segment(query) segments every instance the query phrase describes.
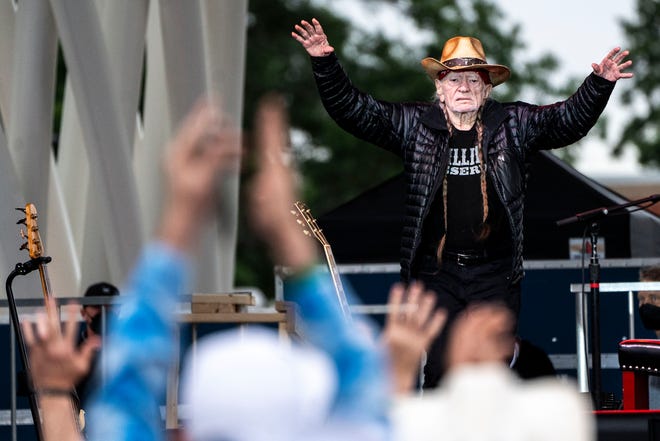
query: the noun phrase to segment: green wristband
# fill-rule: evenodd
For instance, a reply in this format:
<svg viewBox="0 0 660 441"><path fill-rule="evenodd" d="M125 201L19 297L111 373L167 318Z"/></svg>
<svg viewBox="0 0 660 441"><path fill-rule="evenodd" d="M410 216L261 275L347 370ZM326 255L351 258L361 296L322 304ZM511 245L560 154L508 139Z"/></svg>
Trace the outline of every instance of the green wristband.
<svg viewBox="0 0 660 441"><path fill-rule="evenodd" d="M41 388L36 390L36 395L53 396L66 396L70 398L74 398L73 390L69 389L53 388Z"/></svg>

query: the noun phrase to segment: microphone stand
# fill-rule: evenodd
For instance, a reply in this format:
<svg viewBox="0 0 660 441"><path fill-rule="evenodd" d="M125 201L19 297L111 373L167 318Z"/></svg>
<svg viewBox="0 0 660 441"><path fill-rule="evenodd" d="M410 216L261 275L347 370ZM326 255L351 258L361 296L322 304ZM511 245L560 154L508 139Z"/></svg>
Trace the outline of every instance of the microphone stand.
<svg viewBox="0 0 660 441"><path fill-rule="evenodd" d="M600 227L597 221L590 224L590 233L591 253L589 266L591 303L592 327L591 339L592 347L592 376L593 398L594 406L595 410L601 410L601 391L602 387L601 374L600 331L600 322L599 318L600 314L600 267L597 248L597 239Z"/></svg>
<svg viewBox="0 0 660 441"><path fill-rule="evenodd" d="M591 252L589 268L592 320L591 324L592 364L592 393L595 410L601 410L601 364L600 341L600 322L599 318L600 304L600 267L597 249L597 238L600 228L598 220L613 214L618 214L626 208L633 206L639 206L643 204L652 205L660 200L660 194L655 194L648 197L626 203L605 208L601 207L583 212L556 222L557 227L579 222L591 222L589 229L590 233Z"/></svg>
<svg viewBox="0 0 660 441"><path fill-rule="evenodd" d="M40 265L52 261L51 257L44 257L42 256L23 263L17 263L14 270L10 272L6 280L6 291L12 327L18 342L18 348L26 377L28 392L28 400L34 425L38 441L44 440L44 436L41 421L37 400L31 376L28 356L27 351L20 326L20 322L18 313L12 288L13 280L19 275L26 275L39 268ZM12 409L12 424L15 424L15 409Z"/></svg>

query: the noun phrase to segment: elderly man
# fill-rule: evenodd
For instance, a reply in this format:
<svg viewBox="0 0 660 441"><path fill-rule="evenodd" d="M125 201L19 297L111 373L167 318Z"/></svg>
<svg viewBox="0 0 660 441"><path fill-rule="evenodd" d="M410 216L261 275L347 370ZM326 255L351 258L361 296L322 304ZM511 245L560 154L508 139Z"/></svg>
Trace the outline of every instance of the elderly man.
<svg viewBox="0 0 660 441"><path fill-rule="evenodd" d="M403 281L420 280L438 295L438 306L448 310L450 321L470 303L477 301L502 301L518 316L520 304L520 282L522 278L523 217L524 195L529 162L534 152L570 145L586 135L603 111L617 80L633 76L625 71L633 62L625 60L629 52L614 47L600 63L592 65L593 72L570 98L546 107L519 102L501 103L489 98L492 90L510 77L509 67L488 63L481 43L477 38L460 36L447 40L439 60L430 57L422 60L422 66L435 85L437 101L433 102L391 103L376 99L353 86L340 64L320 23L314 19L296 25L292 35L311 57L313 71L323 104L331 117L343 128L355 136L392 152L403 160L406 179L406 203L401 245L401 276ZM443 371L444 332L430 350L425 371L425 387L435 387Z"/></svg>

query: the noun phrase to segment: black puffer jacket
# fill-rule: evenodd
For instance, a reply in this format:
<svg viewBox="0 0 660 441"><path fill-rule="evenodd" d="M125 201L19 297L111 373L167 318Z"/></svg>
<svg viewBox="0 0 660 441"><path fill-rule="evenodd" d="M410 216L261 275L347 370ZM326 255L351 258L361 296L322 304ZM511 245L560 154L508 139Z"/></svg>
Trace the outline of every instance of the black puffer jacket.
<svg viewBox="0 0 660 441"><path fill-rule="evenodd" d="M415 260L422 235L422 225L447 167L448 133L445 117L437 103L391 103L378 100L354 87L340 65L335 54L324 57L312 57L312 67L322 101L329 115L345 130L357 137L391 151L403 159L406 179L406 203L401 245L401 276L405 282L415 275ZM534 151L567 146L581 139L593 127L606 105L615 83L591 74L571 97L564 101L544 106L531 105L523 102L501 103L490 99L485 103L482 115L484 126L483 144L488 183L494 187L506 211L512 234L513 264L511 284L522 279L523 210L528 164Z"/></svg>

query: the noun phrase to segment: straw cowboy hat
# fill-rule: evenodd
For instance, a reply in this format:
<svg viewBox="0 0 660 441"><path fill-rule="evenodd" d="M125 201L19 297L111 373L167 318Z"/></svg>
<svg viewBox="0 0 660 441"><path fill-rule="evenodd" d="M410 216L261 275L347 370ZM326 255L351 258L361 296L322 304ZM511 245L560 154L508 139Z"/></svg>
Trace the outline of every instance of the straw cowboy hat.
<svg viewBox="0 0 660 441"><path fill-rule="evenodd" d="M432 80L437 79L439 73L446 70L457 71L480 69L488 71L493 87L505 82L510 76L510 71L508 67L502 65L492 64L488 64L481 42L477 39L472 37L458 36L447 40L443 48L440 61L434 58L428 57L420 61L423 67Z"/></svg>

